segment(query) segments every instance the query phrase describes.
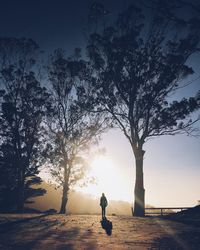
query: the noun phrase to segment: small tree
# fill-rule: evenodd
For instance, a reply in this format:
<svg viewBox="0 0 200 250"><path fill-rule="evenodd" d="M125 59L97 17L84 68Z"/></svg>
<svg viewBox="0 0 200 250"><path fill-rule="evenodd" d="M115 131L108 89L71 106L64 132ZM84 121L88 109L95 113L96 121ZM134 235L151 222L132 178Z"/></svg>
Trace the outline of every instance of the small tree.
<svg viewBox="0 0 200 250"><path fill-rule="evenodd" d="M44 194L45 190L39 189L34 189L30 186L33 184L38 184L42 181L36 176L39 172L40 149L39 148L40 144L41 124L46 111L48 96L46 89L41 86L35 74L32 70L35 66L35 61L32 56L38 49L37 45L33 40L20 39L9 39L7 38L0 41L1 54L3 58L1 72L0 70L2 87L1 94L0 121L0 136L1 140L0 147L0 165L1 177L3 177L1 189L1 194L5 194L4 196L13 209L15 206L19 212L23 212L24 203L29 197ZM12 54L7 54L5 53L11 50ZM11 43L7 44L6 41ZM2 200L4 203L5 199Z"/></svg>
<svg viewBox="0 0 200 250"><path fill-rule="evenodd" d="M172 102L172 95L180 88L182 80L194 73L193 69L187 65L188 58L199 51L198 45L200 40L199 33L199 20L195 19L183 20L177 17L172 11L171 7L171 2L163 1L152 1L154 5L143 13L142 10L135 6L131 6L125 11L121 13L113 26L103 28L101 32L91 34L87 48L89 58L88 69L91 73L91 77L87 79L91 84L96 94L93 101L96 102L95 112L103 112L114 120L117 127L121 129L131 145L132 150L135 157L136 170L134 216L144 216L145 212L145 193L143 179L143 158L145 152L143 148L145 142L150 138L163 135L174 135L180 133L190 133L193 125L199 118L191 119L191 114L200 108L200 97L199 92L195 97L185 98L178 100L175 98ZM173 10L177 11L175 1Z"/></svg>
<svg viewBox="0 0 200 250"><path fill-rule="evenodd" d="M66 208L69 190L79 181L83 178L86 169L85 154L88 153L89 148L98 140L98 136L104 129L103 122L100 115L91 117L88 113L85 104L88 89L86 83L81 79L85 68L84 62L79 58L80 51L76 49L76 57L65 59L63 51L57 50L52 57L48 68L48 72L52 102L52 110L47 122L48 128L47 133L47 137L50 142L46 146L46 156L48 160L52 176L58 185L62 187L62 198L60 212L62 214L66 213Z"/></svg>

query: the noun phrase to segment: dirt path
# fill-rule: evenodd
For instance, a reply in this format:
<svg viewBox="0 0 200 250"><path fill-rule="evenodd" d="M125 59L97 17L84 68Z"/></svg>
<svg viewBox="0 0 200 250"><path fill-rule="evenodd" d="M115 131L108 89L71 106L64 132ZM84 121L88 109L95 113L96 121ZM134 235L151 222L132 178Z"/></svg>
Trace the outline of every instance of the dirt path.
<svg viewBox="0 0 200 250"><path fill-rule="evenodd" d="M111 250L120 249L150 249L173 249L193 249L197 250L200 249L200 228L176 222L153 218L134 218L126 216L108 216L107 219L112 222L113 230L109 230L109 223L103 226L108 228L102 228L102 224L100 222L100 216L94 215L72 215L68 216L56 215L41 216L34 219L35 215L27 215L23 217L16 215L9 216L1 215L0 218L0 249L11 250L27 250L31 249L38 250L53 250L88 249L113 249Z"/></svg>

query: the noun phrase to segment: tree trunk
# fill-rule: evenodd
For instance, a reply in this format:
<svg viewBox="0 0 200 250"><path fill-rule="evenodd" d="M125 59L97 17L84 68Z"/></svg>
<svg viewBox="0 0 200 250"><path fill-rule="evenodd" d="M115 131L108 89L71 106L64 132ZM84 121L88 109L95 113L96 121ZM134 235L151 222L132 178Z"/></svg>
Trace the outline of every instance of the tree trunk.
<svg viewBox="0 0 200 250"><path fill-rule="evenodd" d="M18 170L18 182L17 199L17 212L19 213L23 213L24 211L24 196L25 180L25 168L22 169L21 166Z"/></svg>
<svg viewBox="0 0 200 250"><path fill-rule="evenodd" d="M62 198L60 212L58 213L63 214L67 213L66 212L66 207L68 199L68 185L65 183L64 182L63 189Z"/></svg>
<svg viewBox="0 0 200 250"><path fill-rule="evenodd" d="M24 211L24 184L21 180L21 182L18 186L18 190L17 205L17 212L19 213L23 213Z"/></svg>
<svg viewBox="0 0 200 250"><path fill-rule="evenodd" d="M145 192L143 178L143 158L145 151L141 149L136 149L138 150L134 150L136 165L136 177L134 195L135 193L134 210L133 215L142 217L145 216Z"/></svg>

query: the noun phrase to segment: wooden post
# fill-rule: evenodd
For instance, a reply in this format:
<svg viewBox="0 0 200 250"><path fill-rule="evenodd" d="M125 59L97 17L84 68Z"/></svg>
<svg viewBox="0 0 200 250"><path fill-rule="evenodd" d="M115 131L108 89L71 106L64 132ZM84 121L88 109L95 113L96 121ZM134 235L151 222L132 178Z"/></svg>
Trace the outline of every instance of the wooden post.
<svg viewBox="0 0 200 250"><path fill-rule="evenodd" d="M132 216L134 216L134 213L132 205L131 208Z"/></svg>

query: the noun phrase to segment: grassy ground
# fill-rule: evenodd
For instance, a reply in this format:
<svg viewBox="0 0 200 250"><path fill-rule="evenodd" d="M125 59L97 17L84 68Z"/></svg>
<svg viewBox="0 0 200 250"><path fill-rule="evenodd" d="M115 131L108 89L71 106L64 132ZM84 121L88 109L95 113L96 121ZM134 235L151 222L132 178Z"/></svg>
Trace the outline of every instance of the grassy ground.
<svg viewBox="0 0 200 250"><path fill-rule="evenodd" d="M50 250L91 249L134 249L168 249L172 250L179 249L200 249L200 227L194 225L184 224L180 222L148 217L142 218L135 218L127 216L108 216L107 219L112 222L112 231L109 223L102 225L100 216L96 215L70 215L66 216L62 215L33 215L29 214L23 215L5 215L0 215L0 249L11 250L16 250L20 249L25 250L33 249L40 250Z"/></svg>

